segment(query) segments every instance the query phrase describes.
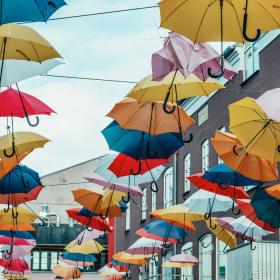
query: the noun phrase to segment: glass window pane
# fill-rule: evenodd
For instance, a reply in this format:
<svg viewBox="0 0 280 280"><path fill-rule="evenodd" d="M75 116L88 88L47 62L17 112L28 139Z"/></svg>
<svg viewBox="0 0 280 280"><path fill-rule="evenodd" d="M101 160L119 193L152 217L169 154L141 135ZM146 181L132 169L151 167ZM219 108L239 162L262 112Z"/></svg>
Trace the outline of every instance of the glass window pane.
<svg viewBox="0 0 280 280"><path fill-rule="evenodd" d="M48 252L41 252L41 270L47 270L48 268Z"/></svg>
<svg viewBox="0 0 280 280"><path fill-rule="evenodd" d="M51 252L51 268L57 264L58 262L58 254L60 253L56 252Z"/></svg>
<svg viewBox="0 0 280 280"><path fill-rule="evenodd" d="M171 206L173 203L173 167L169 167L165 172L163 177L164 183L164 208Z"/></svg>
<svg viewBox="0 0 280 280"><path fill-rule="evenodd" d="M202 143L202 171L204 172L208 170L209 168L209 141L208 139L206 140Z"/></svg>
<svg viewBox="0 0 280 280"><path fill-rule="evenodd" d="M34 251L32 255L33 256L32 261L32 269L35 270L39 270L40 266L39 267L40 261L40 254L41 253L37 252Z"/></svg>
<svg viewBox="0 0 280 280"><path fill-rule="evenodd" d="M147 215L147 205L146 201L147 197L147 189L145 188L141 191L143 191L142 201L142 205L141 209L142 207L141 216L142 220L145 220Z"/></svg>
<svg viewBox="0 0 280 280"><path fill-rule="evenodd" d="M212 255L213 251L212 236L211 234L207 234L202 237L199 242L199 251L200 265L199 263L200 279L203 280L211 280L212 278Z"/></svg>
<svg viewBox="0 0 280 280"><path fill-rule="evenodd" d="M152 192L152 211L155 211L156 209L156 203L157 193L156 192Z"/></svg>
<svg viewBox="0 0 280 280"><path fill-rule="evenodd" d="M125 230L129 230L130 228L130 210L131 212L130 207L130 203L131 202L127 203L127 207L128 207L125 213L126 213L125 215L125 219L126 225Z"/></svg>
<svg viewBox="0 0 280 280"><path fill-rule="evenodd" d="M187 177L191 175L191 156L192 155L188 154L185 156L184 165L185 171L184 173L185 187L184 191L186 192L190 190L190 181L186 179Z"/></svg>

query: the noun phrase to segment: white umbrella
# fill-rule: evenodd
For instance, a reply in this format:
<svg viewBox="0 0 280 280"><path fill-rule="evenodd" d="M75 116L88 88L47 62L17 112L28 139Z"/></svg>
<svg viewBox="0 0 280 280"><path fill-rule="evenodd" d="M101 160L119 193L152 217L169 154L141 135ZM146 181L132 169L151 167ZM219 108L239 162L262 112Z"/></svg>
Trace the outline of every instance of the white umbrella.
<svg viewBox="0 0 280 280"><path fill-rule="evenodd" d="M98 238L103 235L104 235L105 232L94 229L91 231L87 231L89 230L85 229L78 235L74 241L76 245L77 244L80 245L86 242L97 239Z"/></svg>
<svg viewBox="0 0 280 280"><path fill-rule="evenodd" d="M105 277L110 276L122 276L126 275L126 272L121 272L117 270L113 267L108 267L110 266L106 265L105 266L98 270L98 272L100 275Z"/></svg>
<svg viewBox="0 0 280 280"><path fill-rule="evenodd" d="M3 70L1 79L1 83L0 87L8 87L15 83L17 83L23 80L39 75L45 74L52 69L57 66L63 64L63 63L55 59L51 59L44 61L40 63L31 61L21 60L5 59L3 62ZM0 60L0 65L2 65L2 60Z"/></svg>
<svg viewBox="0 0 280 280"><path fill-rule="evenodd" d="M274 120L280 122L280 88L276 88L271 90L270 90L261 95L260 97L256 99L256 102L266 114L269 118Z"/></svg>
<svg viewBox="0 0 280 280"><path fill-rule="evenodd" d="M153 254L161 251L163 247L162 248L163 243L160 241L155 240L143 237L139 239L134 243L126 250L128 253L135 254L141 254L139 255L145 254L143 255Z"/></svg>

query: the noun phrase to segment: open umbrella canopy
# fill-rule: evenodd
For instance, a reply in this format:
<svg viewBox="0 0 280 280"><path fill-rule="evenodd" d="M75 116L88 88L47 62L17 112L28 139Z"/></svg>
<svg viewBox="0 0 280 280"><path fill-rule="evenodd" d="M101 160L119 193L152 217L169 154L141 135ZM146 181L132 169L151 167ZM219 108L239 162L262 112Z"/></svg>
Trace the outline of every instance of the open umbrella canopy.
<svg viewBox="0 0 280 280"><path fill-rule="evenodd" d="M86 267L84 266L91 266L95 264L93 263L97 261L97 259L91 254L72 253L65 251L67 252L63 252L60 256L60 259L65 263L70 265Z"/></svg>
<svg viewBox="0 0 280 280"><path fill-rule="evenodd" d="M85 229L77 236L75 240L75 244L81 244L86 242L89 241L96 239L105 234L105 231L100 231L95 229L89 230Z"/></svg>
<svg viewBox="0 0 280 280"><path fill-rule="evenodd" d="M180 100L195 96L207 96L217 90L224 88L224 86L216 81L212 79L207 79L206 81L202 81L194 75L190 75L186 78L179 72L173 71L166 76L163 80L159 81L153 81L152 75L146 77L141 81L129 92L127 96L135 99L139 102L165 101L166 95L170 90L170 95L168 99L169 102L174 103L179 100Z"/></svg>
<svg viewBox="0 0 280 280"><path fill-rule="evenodd" d="M269 188L265 189L257 189L252 199L251 203L256 213L258 218L266 222L272 226L278 228L280 228L280 199L273 196L269 193Z"/></svg>
<svg viewBox="0 0 280 280"><path fill-rule="evenodd" d="M241 187L226 185L226 188L223 184L213 183L203 178L203 173L199 173L191 176L188 176L187 179L196 186L201 189L218 194L224 196L234 198L250 198L250 197L245 190Z"/></svg>
<svg viewBox="0 0 280 280"><path fill-rule="evenodd" d="M152 254L148 255L133 255L126 252L119 252L114 255L113 258L114 259L123 263L130 264L139 265L143 265L147 263L147 259L152 257Z"/></svg>
<svg viewBox="0 0 280 280"><path fill-rule="evenodd" d="M266 192L273 197L274 197L280 200L280 184L275 184L277 185L270 186L270 187L265 189Z"/></svg>
<svg viewBox="0 0 280 280"><path fill-rule="evenodd" d="M8 88L8 89L0 93L0 116L3 117L10 116L23 118L27 115L40 115L42 114L49 115L56 112L52 109L47 105L35 97L29 94L16 90L12 88Z"/></svg>
<svg viewBox="0 0 280 280"><path fill-rule="evenodd" d="M144 255L158 253L162 251L163 247L163 243L160 241L143 237L142 237L132 244L132 245L125 251L134 255Z"/></svg>
<svg viewBox="0 0 280 280"><path fill-rule="evenodd" d="M193 0L189 1L179 0L181 1L165 0L160 1L161 21L161 26L181 34L195 42L220 41L221 39L220 25L221 19L220 17L221 11L224 18L222 26L224 30L223 37L224 41L244 43L246 40L243 35L244 31L250 38L256 37L257 29L261 30L257 32L266 32L280 27L280 15L274 7L274 0L269 0L264 2L259 0L247 1L214 1L210 6L208 1L199 1ZM242 27L246 22L246 29L242 31ZM244 14L248 14L245 20Z"/></svg>
<svg viewBox="0 0 280 280"><path fill-rule="evenodd" d="M34 243L36 244L35 240L30 240L21 238L13 237L4 236L0 236L0 244L3 245L7 245L11 244L19 246L20 245L33 245Z"/></svg>
<svg viewBox="0 0 280 280"><path fill-rule="evenodd" d="M79 245L75 245L75 242L72 241L70 244L65 247L65 251L66 250L71 253L90 254L99 254L103 251L106 249L101 245L101 244L94 240L90 240L92 241L84 242L83 244Z"/></svg>
<svg viewBox="0 0 280 280"><path fill-rule="evenodd" d="M276 230L275 228L270 225L270 224L265 222L258 218L256 213L253 207L250 202L250 200L237 200L236 202L243 215L257 225L262 228L268 231L275 232Z"/></svg>
<svg viewBox="0 0 280 280"><path fill-rule="evenodd" d="M280 122L275 121L269 118L253 98L246 97L234 103L229 105L230 123L230 130L237 136L247 152L248 152L261 157L273 163L277 163L280 159L280 154L279 150L280 142Z"/></svg>
<svg viewBox="0 0 280 280"><path fill-rule="evenodd" d="M35 0L24 0L26 1L18 0L12 1L6 0L2 0L1 5L1 9L0 24L22 22L46 22L58 9L67 4L62 0L54 0L50 1L44 0L39 1Z"/></svg>
<svg viewBox="0 0 280 280"><path fill-rule="evenodd" d="M6 260L13 260L18 259L22 257L30 255L30 254L32 250L36 245L35 244L33 245L7 245L3 247L4 251L2 253L2 258Z"/></svg>
<svg viewBox="0 0 280 280"><path fill-rule="evenodd" d="M107 265L105 265L105 266L98 270L99 275L104 277L111 276L122 276L126 275L126 272L122 272L117 270L117 269L112 266L111 267Z"/></svg>
<svg viewBox="0 0 280 280"><path fill-rule="evenodd" d="M0 231L13 231L13 233L16 232L26 232L24 231L34 232L36 231L35 227L28 223L20 224L12 225L14 224L1 224L0 222ZM0 215L1 217L1 213Z"/></svg>
<svg viewBox="0 0 280 280"><path fill-rule="evenodd" d="M134 174L135 173L139 171L139 175L142 175L151 170L162 165L166 164L171 160L169 159L153 159L137 160L131 157L124 154L119 154L112 162L109 166L108 169L114 173L118 178L120 177L127 176L131 176L131 171L132 169Z"/></svg>
<svg viewBox="0 0 280 280"><path fill-rule="evenodd" d="M96 229L100 231L111 231L109 224L106 221L106 220L99 217L94 216L89 218L84 216L79 215L79 213L81 209L79 208L75 208L67 210L66 211L69 217L75 220L84 225L88 228L91 228Z"/></svg>
<svg viewBox="0 0 280 280"><path fill-rule="evenodd" d="M9 261L2 259L0 259L0 266L1 266L10 271L20 272L24 272L28 270L30 270L29 266L26 261L22 258L23 259L9 260Z"/></svg>
<svg viewBox="0 0 280 280"><path fill-rule="evenodd" d="M189 39L174 32L171 32L165 42L163 48L152 55L152 59L153 79L157 81L162 79L171 72L178 70L186 77L191 73L196 75L199 79L204 81L209 78L208 69L210 68L217 72L220 70L220 56L217 52L211 45L204 43L194 43ZM225 70L223 76L227 79L231 79L236 73L230 64L225 60Z"/></svg>
<svg viewBox="0 0 280 280"><path fill-rule="evenodd" d="M102 217L106 215L110 218L117 217L121 217L123 212L127 209L123 210L125 208L121 208L119 204L113 206L103 210L99 213L94 212L90 211L87 208L83 207L78 213L78 215L81 216L86 217L90 219L90 218L95 216L99 216L101 215ZM109 213L106 213L107 211Z"/></svg>
<svg viewBox="0 0 280 280"><path fill-rule="evenodd" d="M22 224L32 223L36 221L37 217L38 216L28 210L23 208L9 208L8 211L0 210L0 224L3 225L13 225L15 222L17 225ZM15 218L13 217L18 216Z"/></svg>
<svg viewBox="0 0 280 280"><path fill-rule="evenodd" d="M220 158L230 167L235 170L239 173L247 177L255 180L264 182L278 180L278 175L277 166L268 161L257 156L249 153L248 152L239 154L234 152L234 148L236 151L240 151L244 150L244 146L241 143L237 137L230 133L225 132L216 130L214 138L211 138L211 142L215 150Z"/></svg>
<svg viewBox="0 0 280 280"><path fill-rule="evenodd" d="M185 133L188 127L196 122L179 106L175 108L175 111L170 114L166 114L162 109L163 103L161 102L148 102L138 103L135 99L127 98L115 104L113 108L107 115L116 121L122 128L143 131L152 135L156 135L166 133ZM169 109L174 105L169 104Z"/></svg>
<svg viewBox="0 0 280 280"><path fill-rule="evenodd" d="M80 278L82 274L80 270L79 269L74 267L68 266L54 265L56 266L52 267L52 272L57 276L63 277L61 278L63 279L76 279Z"/></svg>
<svg viewBox="0 0 280 280"><path fill-rule="evenodd" d="M173 244L177 243L177 239L175 238L170 238L162 237L156 234L153 234L149 232L144 228L142 228L138 230L137 229L136 234L139 236L151 239Z"/></svg>
<svg viewBox="0 0 280 280"><path fill-rule="evenodd" d="M147 133L141 131L128 129L122 129L117 122L113 121L102 132L102 133L106 140L110 149L132 157L135 159L140 160L151 158L167 159L175 152L179 149L184 146L184 142L180 133L166 133L158 135L151 135Z"/></svg>
<svg viewBox="0 0 280 280"><path fill-rule="evenodd" d="M189 263L195 264L199 263L199 258L198 260L195 256L184 254L177 254L179 255L175 255L169 258L169 261L172 262Z"/></svg>
<svg viewBox="0 0 280 280"><path fill-rule="evenodd" d="M11 230L0 230L0 236L6 236L10 237L21 238L30 240L35 239L33 235L27 231L16 231L15 233L10 231Z"/></svg>
<svg viewBox="0 0 280 280"><path fill-rule="evenodd" d="M147 172L141 176L141 172L139 175L134 175L123 177L117 177L110 169L109 171L109 167L115 159L116 155L112 154L113 155L108 155L102 158L99 162L96 169L95 168L95 173L101 176L109 182L111 183L118 184L124 184L129 185L131 190L131 194L134 195L133 192L134 186L135 186L149 182L153 181L154 179L156 182L164 171L166 167L162 166L155 167L151 172ZM149 160L151 159L146 159ZM136 169L135 172L137 171Z"/></svg>
<svg viewBox="0 0 280 280"><path fill-rule="evenodd" d="M195 264L193 263L188 263L171 261L165 261L165 263L164 261L162 265L163 267L176 268L188 268L193 266Z"/></svg>

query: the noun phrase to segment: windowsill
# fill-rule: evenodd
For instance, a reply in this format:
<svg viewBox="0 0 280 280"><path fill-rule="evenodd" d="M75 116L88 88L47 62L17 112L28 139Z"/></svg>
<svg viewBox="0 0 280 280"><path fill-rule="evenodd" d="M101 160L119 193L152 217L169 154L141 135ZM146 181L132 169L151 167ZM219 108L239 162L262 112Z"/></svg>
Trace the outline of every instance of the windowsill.
<svg viewBox="0 0 280 280"><path fill-rule="evenodd" d="M252 79L257 75L259 74L260 70L255 71L251 76L250 76L244 80L241 84L241 86L247 85L245 84Z"/></svg>

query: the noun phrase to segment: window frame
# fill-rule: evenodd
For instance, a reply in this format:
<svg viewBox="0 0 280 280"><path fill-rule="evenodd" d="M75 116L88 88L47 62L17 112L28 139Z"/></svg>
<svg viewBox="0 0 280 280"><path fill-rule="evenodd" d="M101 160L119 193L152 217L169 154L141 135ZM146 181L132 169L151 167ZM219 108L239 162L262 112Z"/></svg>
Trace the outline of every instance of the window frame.
<svg viewBox="0 0 280 280"><path fill-rule="evenodd" d="M125 231L129 231L130 229L130 225L131 227L130 223L131 215L131 206L130 201L125 205L127 205L127 209L125 213Z"/></svg>
<svg viewBox="0 0 280 280"><path fill-rule="evenodd" d="M191 183L187 178L187 177L191 175L191 154L189 153L185 155L184 160L184 192L186 192L190 191ZM188 167L186 166L187 164L188 166ZM188 165L187 163L188 161Z"/></svg>
<svg viewBox="0 0 280 280"><path fill-rule="evenodd" d="M142 189L143 195L141 198L141 221L145 221L147 218L147 189L146 187Z"/></svg>
<svg viewBox="0 0 280 280"><path fill-rule="evenodd" d="M202 172L204 172L208 170L209 170L210 164L210 143L209 139L206 139L202 142L201 147L201 151L202 167ZM204 153L204 152L206 149L207 147L207 153ZM206 146L204 145L207 144ZM206 161L207 159L207 163Z"/></svg>
<svg viewBox="0 0 280 280"><path fill-rule="evenodd" d="M173 183L174 170L173 166L170 166L164 171L163 176L163 186L164 190L163 201L164 207L162 208L166 208L173 205L174 201L174 193L173 195L174 189L174 181ZM167 177L168 176L170 177Z"/></svg>

